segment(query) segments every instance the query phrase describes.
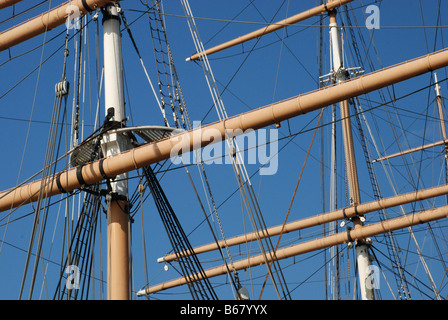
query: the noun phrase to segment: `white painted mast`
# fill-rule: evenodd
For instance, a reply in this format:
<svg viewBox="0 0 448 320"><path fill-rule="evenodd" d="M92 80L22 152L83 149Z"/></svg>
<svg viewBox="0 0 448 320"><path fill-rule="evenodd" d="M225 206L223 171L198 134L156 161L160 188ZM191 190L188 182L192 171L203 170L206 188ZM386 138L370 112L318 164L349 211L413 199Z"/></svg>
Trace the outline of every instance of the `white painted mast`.
<svg viewBox="0 0 448 320"><path fill-rule="evenodd" d="M341 117L341 121L343 133L345 160L349 189L351 206L355 207L361 203L357 171L356 160L354 150L351 124L349 106L348 100L344 100L340 102ZM332 72L335 83L338 83L348 80L348 71L344 65L341 34L336 19L336 10L329 11L330 21L330 31L332 66ZM361 296L363 300L374 300L373 287L370 285L370 264L368 248L364 240L358 240L356 244L356 252ZM355 217L352 219L355 229L362 226L361 218Z"/></svg>
<svg viewBox="0 0 448 320"><path fill-rule="evenodd" d="M128 193L128 172L117 175L111 183L111 189L107 197L107 237L108 273L107 278L108 282L107 295L108 300L125 300L130 299L129 234ZM112 121L123 126L126 120L124 104L122 49L119 12L120 8L112 4L107 4L103 9L104 63L105 80L104 84L105 96L106 121ZM121 133L111 132L104 135L101 145L105 158L129 149L129 139Z"/></svg>

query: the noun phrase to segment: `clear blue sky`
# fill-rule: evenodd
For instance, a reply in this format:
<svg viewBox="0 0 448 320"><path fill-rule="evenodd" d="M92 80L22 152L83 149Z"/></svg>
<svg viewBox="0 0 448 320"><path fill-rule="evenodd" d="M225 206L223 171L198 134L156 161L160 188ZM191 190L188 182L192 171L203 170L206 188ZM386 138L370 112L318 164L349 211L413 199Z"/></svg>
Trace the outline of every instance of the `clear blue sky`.
<svg viewBox="0 0 448 320"><path fill-rule="evenodd" d="M63 45L65 26L61 27L0 53L0 132L3 150L0 189L8 189L42 169L45 153L52 107L54 102L54 85L60 80L64 53L60 49L39 68L18 84L22 79ZM220 90L229 84L222 96L228 114L233 115L317 89L318 55L316 17L296 25L209 57ZM446 27L446 0L373 1L353 1L352 31L355 36L366 73L442 49L447 45L446 28L432 28L437 25ZM252 181L267 226L283 223L315 127L317 112L283 123L279 131L278 173L270 176L253 175ZM190 1L204 45L209 47L259 28L267 21L277 21L315 6L317 1L226 1ZM218 120L215 110L208 112L212 104L200 65L184 60L195 51L180 2L170 1L164 5L168 37L191 119L207 123ZM435 140L440 133L435 120L434 95L431 88L396 102L403 124L387 118L383 107L378 109L378 123L372 124L376 134L383 132L381 144L390 153L398 151L392 132L382 131L385 123L392 122L396 128L402 125L408 135L410 147ZM24 267L32 224L32 204L13 212L11 219L24 218L9 224L6 231L7 212L1 213L0 236L5 241L0 256L0 299L17 299ZM125 64L127 110L131 125L163 125L163 120L127 32L123 32L123 52ZM212 242L211 234L203 220L203 215L184 168L168 172L162 179L162 185L187 234L192 232L190 240L193 246ZM243 217L239 192L231 196L237 186L231 165L206 165L205 165L227 237L240 234L246 229L251 230L248 216ZM281 262L294 299L324 299L323 256L310 254ZM320 138L318 134L288 221L323 212L321 191ZM149 277L153 285L179 276L173 268L166 272L154 261L171 249L152 200L148 199L144 208L144 215ZM152 80L156 82L151 39L148 28L148 17L137 11L145 9L138 1L123 1L127 21L132 22L131 28ZM88 56L86 60L85 123L85 137L92 131L91 122L96 106L97 67L95 31L96 25L93 21L89 26ZM45 257L49 257L48 278L54 279L58 269L63 212L56 204L50 212L45 239ZM141 217L138 212L133 228L134 289L138 291L145 283L142 262ZM389 88L386 99L398 98L430 84L431 74ZM360 170L361 194L363 201L373 200L360 144L356 141ZM365 7L371 3L380 7L380 29L370 32L365 27ZM344 33L346 65L356 68L351 33L345 28ZM39 8L0 25L1 30L46 10L50 4L45 3ZM400 194L413 189L398 165L394 169ZM320 229L285 236L285 246L321 233ZM329 73L328 28L323 28L323 74ZM187 292L186 286L154 297L162 299L190 298ZM424 165L425 187L443 183L445 177L428 178L435 165ZM75 48L71 40L67 74L73 85ZM200 257L205 269L221 264L218 255ZM375 93L361 100L365 109L376 106L381 97ZM189 168L205 204L204 193L196 166ZM257 298L266 269L260 266L254 291ZM218 289L221 299L232 299L231 289L225 284ZM33 299L45 298L45 289L38 280ZM234 260L244 259L246 246L233 249ZM383 196L394 195L383 173L378 175L385 183ZM345 206L343 178L339 182L339 205ZM262 298L277 299L270 282ZM0 22L12 16L12 8L0 10ZM30 7L29 0L15 6L16 14ZM324 138L325 160L328 163L330 139ZM27 54L20 55L60 33L55 39ZM101 214L102 240L105 245L105 215ZM326 196L328 200L329 169L325 167ZM343 169L342 144L339 145L339 168ZM251 176L258 168L258 164L247 164ZM249 278L249 271L238 274L243 282ZM213 284L224 284L225 278L210 279ZM439 80L447 78L446 69L439 71ZM384 281L384 298L392 298ZM328 111L324 116L324 124L332 121ZM339 16L339 22L348 23L343 12ZM441 89L448 97L448 89L445 81ZM45 265L41 263L38 274L40 280ZM49 281L48 295L52 298L53 288ZM73 94L66 105L71 112ZM258 246L253 242L248 247L256 252ZM284 137L304 131L293 139ZM51 0L51 7L63 2ZM324 133L329 134L329 126L324 126ZM104 118L104 105L99 108ZM6 63L10 54L14 59ZM368 145L375 156L373 145ZM329 25L326 16L323 25ZM100 40L100 65L102 59Z"/></svg>

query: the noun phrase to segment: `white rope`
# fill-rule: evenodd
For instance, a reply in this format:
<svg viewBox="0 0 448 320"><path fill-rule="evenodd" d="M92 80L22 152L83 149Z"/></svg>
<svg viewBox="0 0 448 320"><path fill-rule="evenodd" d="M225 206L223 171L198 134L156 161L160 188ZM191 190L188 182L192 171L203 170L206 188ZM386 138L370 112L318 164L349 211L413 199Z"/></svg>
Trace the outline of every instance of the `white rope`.
<svg viewBox="0 0 448 320"><path fill-rule="evenodd" d="M165 111L162 107L154 88L154 87L151 80L149 76L146 68L142 59L141 58L139 59L144 71L148 81L150 85L155 98L160 109L164 118L167 122L168 126L169 126L168 121L166 118Z"/></svg>

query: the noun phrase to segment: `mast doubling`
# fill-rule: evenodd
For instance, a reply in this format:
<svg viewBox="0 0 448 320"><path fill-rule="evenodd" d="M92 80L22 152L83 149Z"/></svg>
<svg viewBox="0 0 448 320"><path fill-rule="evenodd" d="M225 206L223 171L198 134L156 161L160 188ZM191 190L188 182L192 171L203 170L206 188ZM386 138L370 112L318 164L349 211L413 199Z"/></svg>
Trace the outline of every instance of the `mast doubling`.
<svg viewBox="0 0 448 320"><path fill-rule="evenodd" d="M353 141L350 113L348 100L344 100L340 102L340 107L342 128L346 169L350 198L350 205L354 207L358 206L361 202L358 177L356 160ZM329 11L330 23L330 33L332 53L333 77L337 83L345 82L349 77L348 72L344 65L341 34L336 19L336 10ZM363 300L370 300L374 299L372 286L366 285L370 276L369 269L370 264L369 259L368 247L364 239L358 239L356 245L356 251L358 266L359 281L361 290L361 296ZM351 218L355 229L361 227L365 218L356 216Z"/></svg>
<svg viewBox="0 0 448 320"><path fill-rule="evenodd" d="M110 193L106 196L107 206L107 227L108 283L107 296L109 300L126 300L130 298L129 276L130 272L129 261L129 225L128 202L128 172L116 176L115 180L110 183ZM116 122L118 126L124 126L126 121L124 102L123 73L119 7L112 4L108 4L102 9L103 15L104 49L105 95L106 121ZM116 132L111 132L103 135L102 148L104 156L108 157L131 148L129 139L124 133Z"/></svg>

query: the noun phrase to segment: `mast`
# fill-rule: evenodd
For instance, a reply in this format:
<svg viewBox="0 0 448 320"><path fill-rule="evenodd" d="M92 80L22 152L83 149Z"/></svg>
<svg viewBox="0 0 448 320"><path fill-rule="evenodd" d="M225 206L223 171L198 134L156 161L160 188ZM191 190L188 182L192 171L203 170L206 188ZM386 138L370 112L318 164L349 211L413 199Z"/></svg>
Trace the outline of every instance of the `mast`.
<svg viewBox="0 0 448 320"><path fill-rule="evenodd" d="M130 271L129 262L129 226L128 203L128 173L122 173L116 177L115 181L111 182L110 191L106 197L107 205L107 252L108 260L107 264L108 273L107 277L108 283L107 294L108 300L128 300L130 296L129 275ZM124 106L122 52L119 11L118 7L112 4L107 4L103 9L104 62L105 78L105 95L106 121L112 121L122 127L126 120ZM105 133L102 143L103 154L108 157L129 149L130 144L128 139L123 133Z"/></svg>
<svg viewBox="0 0 448 320"><path fill-rule="evenodd" d="M344 100L340 102L340 108L346 170L347 174L351 206L356 207L361 203L357 170L356 159L354 149L350 113L348 100ZM336 10L329 11L330 23L330 33L333 69L332 71L334 79L338 83L345 82L348 78L348 72L343 63L342 42L340 31L336 19ZM363 300L370 300L374 299L372 286L365 285L369 278L369 260L368 247L363 239L358 239L356 245L356 251L358 267L359 280L361 291L361 296ZM352 220L355 229L364 225L359 217L353 217Z"/></svg>

